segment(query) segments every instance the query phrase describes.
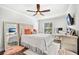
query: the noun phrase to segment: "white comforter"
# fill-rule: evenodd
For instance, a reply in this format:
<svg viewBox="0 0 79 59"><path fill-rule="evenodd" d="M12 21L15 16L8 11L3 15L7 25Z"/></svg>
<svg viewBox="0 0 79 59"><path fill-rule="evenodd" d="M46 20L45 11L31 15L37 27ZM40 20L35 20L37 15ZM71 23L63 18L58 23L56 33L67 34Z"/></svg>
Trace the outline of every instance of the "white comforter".
<svg viewBox="0 0 79 59"><path fill-rule="evenodd" d="M50 50L49 47L53 41L54 39L54 37L52 35L48 34L35 34L31 35L22 35L21 40L22 44L23 42L28 44L34 47L36 47L40 49L45 52L46 51Z"/></svg>

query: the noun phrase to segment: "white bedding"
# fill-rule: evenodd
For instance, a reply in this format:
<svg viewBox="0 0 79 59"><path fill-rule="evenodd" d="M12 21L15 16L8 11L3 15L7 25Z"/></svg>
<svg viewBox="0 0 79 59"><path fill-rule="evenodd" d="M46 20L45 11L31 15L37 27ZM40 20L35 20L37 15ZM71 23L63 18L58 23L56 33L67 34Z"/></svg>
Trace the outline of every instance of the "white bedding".
<svg viewBox="0 0 79 59"><path fill-rule="evenodd" d="M48 46L53 42L54 38L52 35L48 34L35 34L31 35L22 35L21 39L21 43L25 43L33 47L35 47L41 50L43 51L41 52L45 52L45 50L47 54L48 52L47 51L48 49L49 51ZM34 50L36 49L34 48L30 48Z"/></svg>

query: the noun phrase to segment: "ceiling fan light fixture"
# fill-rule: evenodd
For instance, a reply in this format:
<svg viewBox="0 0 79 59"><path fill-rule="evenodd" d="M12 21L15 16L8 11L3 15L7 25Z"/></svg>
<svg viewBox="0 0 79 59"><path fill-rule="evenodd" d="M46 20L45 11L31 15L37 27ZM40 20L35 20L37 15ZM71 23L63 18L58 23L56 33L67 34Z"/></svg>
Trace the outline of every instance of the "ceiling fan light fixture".
<svg viewBox="0 0 79 59"><path fill-rule="evenodd" d="M26 10L26 11L30 12L34 12L36 13L32 16L34 16L38 14L43 15L41 16L45 16L41 13L44 12L50 12L50 9L48 9L40 11L40 4L36 4L37 11L36 9L36 11L30 10Z"/></svg>

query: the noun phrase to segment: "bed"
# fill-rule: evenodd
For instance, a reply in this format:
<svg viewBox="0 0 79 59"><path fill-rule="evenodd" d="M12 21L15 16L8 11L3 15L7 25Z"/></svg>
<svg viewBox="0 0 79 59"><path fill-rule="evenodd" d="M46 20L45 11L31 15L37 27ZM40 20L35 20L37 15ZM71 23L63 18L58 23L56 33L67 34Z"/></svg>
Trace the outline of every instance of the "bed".
<svg viewBox="0 0 79 59"><path fill-rule="evenodd" d="M52 43L55 37L50 34L39 34L25 35L23 34L21 37L21 45L28 47L30 50L40 55L44 55L51 54L47 52L50 51L50 53L53 47L54 48L56 49L53 50L57 49L55 47L55 45L52 47L52 45L55 43ZM50 48L50 49L49 50L49 48ZM55 51L55 53L56 53L56 52Z"/></svg>

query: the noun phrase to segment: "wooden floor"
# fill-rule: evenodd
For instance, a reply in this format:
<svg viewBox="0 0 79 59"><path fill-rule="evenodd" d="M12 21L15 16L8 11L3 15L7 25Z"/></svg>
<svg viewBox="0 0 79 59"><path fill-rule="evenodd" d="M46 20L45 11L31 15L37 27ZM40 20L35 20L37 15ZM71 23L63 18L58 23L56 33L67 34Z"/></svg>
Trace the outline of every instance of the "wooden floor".
<svg viewBox="0 0 79 59"><path fill-rule="evenodd" d="M28 50L28 48L24 48L22 51L14 55L25 55L27 54L23 53L25 50ZM1 51L3 52L0 52L0 55L3 55L5 51Z"/></svg>
<svg viewBox="0 0 79 59"><path fill-rule="evenodd" d="M0 55L3 55L4 53L4 51L2 51L1 53L0 51Z"/></svg>

